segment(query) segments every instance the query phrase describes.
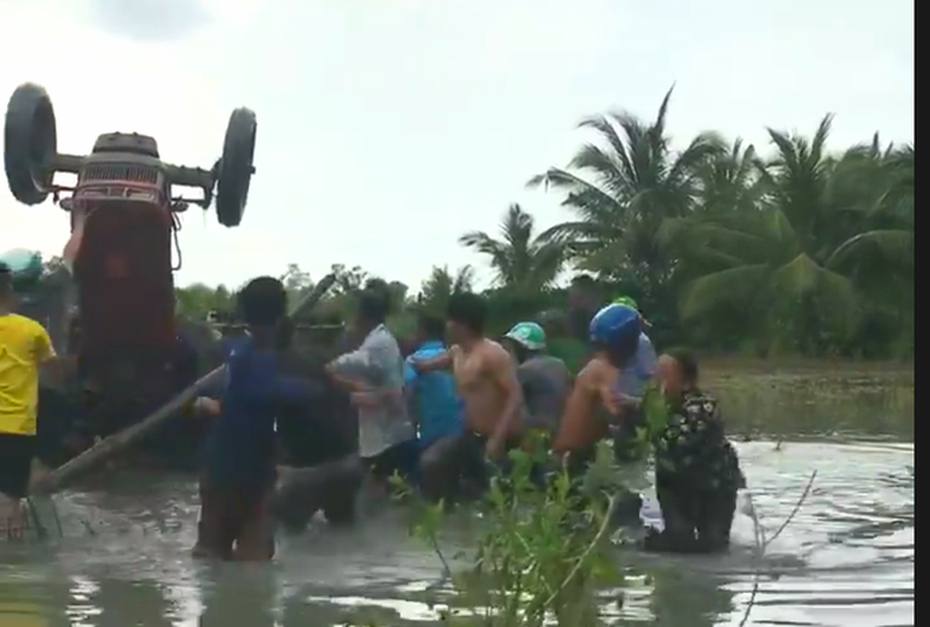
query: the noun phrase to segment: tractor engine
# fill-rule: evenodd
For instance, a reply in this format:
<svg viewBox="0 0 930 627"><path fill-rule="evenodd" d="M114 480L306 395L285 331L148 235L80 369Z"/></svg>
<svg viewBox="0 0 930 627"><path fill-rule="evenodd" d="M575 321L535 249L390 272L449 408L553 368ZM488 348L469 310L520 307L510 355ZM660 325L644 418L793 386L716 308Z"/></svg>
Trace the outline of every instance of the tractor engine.
<svg viewBox="0 0 930 627"><path fill-rule="evenodd" d="M91 398L104 395L115 413L142 409L152 397L162 400L188 382L176 380L177 343L175 334L171 242L174 224L168 201L166 182L154 138L116 133L101 135L80 171L71 202L72 239L66 247L77 286L81 336L76 341L84 387ZM94 416L105 434L118 426L119 416Z"/></svg>

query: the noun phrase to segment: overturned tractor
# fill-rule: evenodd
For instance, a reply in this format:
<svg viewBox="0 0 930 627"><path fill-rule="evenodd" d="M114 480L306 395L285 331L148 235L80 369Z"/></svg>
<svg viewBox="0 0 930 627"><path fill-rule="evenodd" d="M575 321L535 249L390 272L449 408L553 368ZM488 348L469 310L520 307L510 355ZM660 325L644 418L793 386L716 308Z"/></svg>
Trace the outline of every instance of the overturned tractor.
<svg viewBox="0 0 930 627"><path fill-rule="evenodd" d="M39 425L45 425L47 459L57 463L77 450L52 452L49 443L67 438L77 448L132 424L188 386L214 360L201 341L194 347L190 333L182 332L175 316L172 246L179 224L179 215L193 203L206 209L214 205L219 223L235 228L242 220L251 181L256 130L256 115L246 107L234 110L229 120L221 157L210 170L166 164L160 157L155 138L137 134L111 133L100 135L87 156L58 153L55 113L47 92L37 84L23 84L15 90L6 109L4 164L9 187L15 198L26 205L41 204L51 195L70 216L72 234L63 255L73 277L77 314L67 326L66 346L78 358L78 379L56 389L42 386ZM186 465L190 462L204 426L194 421L173 420L149 443L154 452ZM58 172L77 175L73 186L55 184ZM176 194L177 188L198 188L200 197L188 198Z"/></svg>

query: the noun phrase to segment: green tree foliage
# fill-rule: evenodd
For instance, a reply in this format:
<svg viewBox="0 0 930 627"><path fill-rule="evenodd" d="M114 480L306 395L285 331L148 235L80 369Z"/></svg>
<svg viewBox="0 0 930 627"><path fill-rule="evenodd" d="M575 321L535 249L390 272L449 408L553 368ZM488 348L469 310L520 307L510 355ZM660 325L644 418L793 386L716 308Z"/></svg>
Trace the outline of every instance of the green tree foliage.
<svg viewBox="0 0 930 627"><path fill-rule="evenodd" d="M205 320L210 311L214 311L224 314L231 314L235 309L233 294L222 284L216 287L211 287L202 283L195 283L186 287L175 289L176 301L176 312L180 315L195 320Z"/></svg>
<svg viewBox="0 0 930 627"><path fill-rule="evenodd" d="M472 231L461 236L459 243L488 257L495 274L496 286L515 292L526 294L544 291L553 285L564 264L566 248L559 242L544 240L535 233L534 218L515 203L509 207L500 226L500 240L482 231Z"/></svg>
<svg viewBox="0 0 930 627"><path fill-rule="evenodd" d="M865 345L878 333L886 346L898 333L876 328L882 316L894 318L899 331L905 331L908 310L913 311L913 187L908 197L906 179L913 176L912 148L879 150L877 138L871 146L856 146L835 157L825 151L832 116L824 117L811 139L769 129L769 134L776 153L770 160L755 160L755 177L744 182L744 189L755 189L753 202L742 209L709 211L664 222L661 238L670 254L681 260L683 271L694 279L681 292L680 308L683 321L709 327L724 321L736 322L730 329L752 338L761 352L773 350L818 354L853 351L857 347L876 352Z"/></svg>
<svg viewBox="0 0 930 627"><path fill-rule="evenodd" d="M473 288L474 270L471 266L467 265L459 268L454 275L447 266L433 266L429 276L422 284L416 299L417 304L426 310L438 314L444 312L449 299L454 293L471 291Z"/></svg>
<svg viewBox="0 0 930 627"><path fill-rule="evenodd" d="M552 169L529 182L565 191L564 205L579 218L547 229L539 239L566 243L576 266L638 297L659 332L671 330L670 337L718 349L754 348L757 352L786 351L818 355L834 353L880 357L913 352L913 166L914 146L882 148L877 135L871 142L834 155L827 146L832 116L825 116L811 137L769 129L772 157L764 159L739 139L729 145L712 132L699 135L680 152L673 152L664 127L670 93L665 97L654 122L647 124L625 112L586 119L581 126L596 130L600 141L583 146L567 170Z"/></svg>
<svg viewBox="0 0 930 627"><path fill-rule="evenodd" d="M650 122L623 110L586 118L579 126L591 136L564 168L552 168L528 182L560 193L572 219L540 231L532 215L515 203L506 210L497 235L472 230L458 241L488 261L495 281L484 293L491 302L490 331L501 331L517 320L534 318L544 310L569 306L558 281L567 267L594 277L604 301L622 293L635 297L652 325L650 332L659 346L685 342L711 351L750 350L762 355L780 351L814 355L835 354L879 358L913 356L914 336L914 146L882 145L879 138L836 152L828 146L832 116L826 115L810 136L768 129L768 145L761 151L739 139L729 142L715 133L701 133L675 150L667 126L671 89ZM441 314L453 293L474 288L474 268L436 265L415 295L403 283L384 280L395 305L390 324L400 333L410 334L414 327L411 304ZM356 292L374 279L364 268L333 264L336 284L318 310L342 321L352 319ZM198 284L178 290L178 311L202 317L211 309L232 309L232 296L228 290ZM294 298L315 284L309 275L293 263L281 277Z"/></svg>

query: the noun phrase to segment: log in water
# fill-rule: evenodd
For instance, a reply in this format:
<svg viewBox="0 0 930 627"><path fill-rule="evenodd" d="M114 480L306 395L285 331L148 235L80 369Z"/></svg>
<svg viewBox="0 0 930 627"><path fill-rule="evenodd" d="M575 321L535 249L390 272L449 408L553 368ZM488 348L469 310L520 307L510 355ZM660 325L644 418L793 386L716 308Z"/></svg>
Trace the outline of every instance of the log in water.
<svg viewBox="0 0 930 627"><path fill-rule="evenodd" d="M141 421L100 441L90 448L53 471L33 486L33 493L47 494L57 491L69 480L113 457L150 434L166 421L191 403L206 389L217 382L223 375L224 367L220 367L207 374ZM317 303L335 282L335 274L329 274L318 283L313 290L298 302L287 315L306 312Z"/></svg>

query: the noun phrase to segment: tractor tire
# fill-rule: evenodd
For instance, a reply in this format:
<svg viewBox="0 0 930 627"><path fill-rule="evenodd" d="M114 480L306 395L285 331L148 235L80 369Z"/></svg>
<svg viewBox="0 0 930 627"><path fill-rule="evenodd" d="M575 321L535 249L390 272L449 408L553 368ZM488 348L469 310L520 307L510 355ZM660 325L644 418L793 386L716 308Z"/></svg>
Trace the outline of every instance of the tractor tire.
<svg viewBox="0 0 930 627"><path fill-rule="evenodd" d="M253 162L257 125L255 113L247 108L238 108L232 112L226 131L222 157L219 164L216 209L218 220L225 227L234 227L240 225L247 200L251 177L254 171Z"/></svg>
<svg viewBox="0 0 930 627"><path fill-rule="evenodd" d="M57 136L55 115L50 98L44 88L35 84L27 83L17 87L9 101L5 117L4 136L4 164L10 190L17 200L28 205L40 204L46 200L52 188L54 173L52 162L57 152Z"/></svg>

